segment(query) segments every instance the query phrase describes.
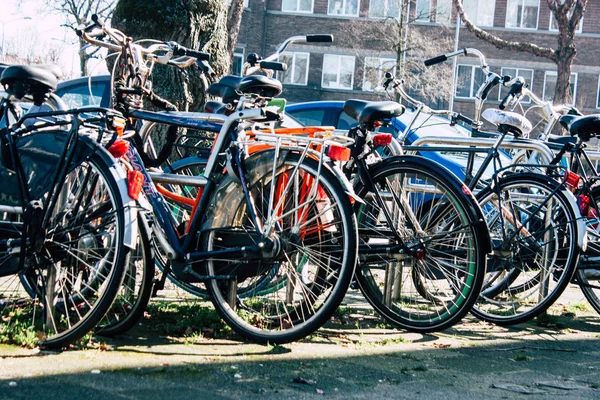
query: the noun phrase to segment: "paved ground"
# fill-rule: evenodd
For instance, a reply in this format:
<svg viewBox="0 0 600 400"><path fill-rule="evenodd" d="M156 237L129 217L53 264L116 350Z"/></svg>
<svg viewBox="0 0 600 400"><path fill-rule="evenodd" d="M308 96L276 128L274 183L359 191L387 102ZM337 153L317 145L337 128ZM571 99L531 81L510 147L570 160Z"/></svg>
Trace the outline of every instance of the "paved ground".
<svg viewBox="0 0 600 400"><path fill-rule="evenodd" d="M0 347L0 399L158 399L317 398L370 399L374 398L475 399L525 398L529 399L580 398L600 398L600 317L584 307L579 292L571 291L554 310L560 317L551 319L545 328L533 323L513 328L500 328L468 318L459 327L434 335L419 335L378 328L360 328L369 317L355 312L340 316L329 326L305 341L280 347L260 346L239 341L195 338L193 345L189 339L153 336L142 325L126 337L106 342L104 348L52 353L7 346Z"/></svg>

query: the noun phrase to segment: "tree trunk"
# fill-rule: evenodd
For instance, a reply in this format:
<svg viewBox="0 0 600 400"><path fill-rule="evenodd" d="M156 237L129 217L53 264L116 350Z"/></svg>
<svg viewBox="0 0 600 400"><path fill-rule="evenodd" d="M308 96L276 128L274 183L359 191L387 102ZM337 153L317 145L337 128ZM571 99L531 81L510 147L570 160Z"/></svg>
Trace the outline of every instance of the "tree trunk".
<svg viewBox="0 0 600 400"><path fill-rule="evenodd" d="M79 62L80 66L81 76L86 76L88 75L87 64L87 60L88 58L85 52L80 52L79 55ZM89 43L80 38L79 39L79 48L81 48Z"/></svg>
<svg viewBox="0 0 600 400"><path fill-rule="evenodd" d="M227 20L227 26L228 38L227 49L229 54L229 58L232 60L235 49L236 44L238 39L242 17L244 9L244 0L232 0L228 11Z"/></svg>
<svg viewBox="0 0 600 400"><path fill-rule="evenodd" d="M118 0L112 19L112 25L134 39L153 39L167 41L174 41L186 47L211 53L211 66L219 76L229 70L230 58L227 51L226 9L224 0L144 0ZM198 69L195 65L184 70L168 66L156 65L153 72L153 88L156 93L177 105L180 110L191 111L201 111L204 103L204 90Z"/></svg>

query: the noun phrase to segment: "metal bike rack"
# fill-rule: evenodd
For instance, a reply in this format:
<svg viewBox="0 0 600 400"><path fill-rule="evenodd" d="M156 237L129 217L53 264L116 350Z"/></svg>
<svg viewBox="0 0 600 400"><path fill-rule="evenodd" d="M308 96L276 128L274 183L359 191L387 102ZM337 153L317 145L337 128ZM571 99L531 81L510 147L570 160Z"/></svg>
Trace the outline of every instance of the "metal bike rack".
<svg viewBox="0 0 600 400"><path fill-rule="evenodd" d="M487 152L497 141L496 139L465 137L428 136L416 140L412 145L403 147L405 151L410 151L414 152L421 151L429 151L440 152L449 151L472 152ZM545 163L549 163L555 157L551 150L546 146L544 142L538 140L506 139L501 143L500 148L504 149L525 150L537 151L542 157ZM600 152L595 152L598 156L600 161ZM433 145L441 145L439 146L431 146Z"/></svg>

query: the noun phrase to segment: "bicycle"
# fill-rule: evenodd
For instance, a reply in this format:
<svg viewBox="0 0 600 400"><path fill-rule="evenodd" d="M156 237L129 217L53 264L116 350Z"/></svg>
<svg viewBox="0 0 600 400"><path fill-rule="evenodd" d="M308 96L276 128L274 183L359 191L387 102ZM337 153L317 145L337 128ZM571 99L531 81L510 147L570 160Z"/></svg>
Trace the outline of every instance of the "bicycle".
<svg viewBox="0 0 600 400"><path fill-rule="evenodd" d="M501 163L507 158L500 150L501 147L531 148L544 155L545 144L516 139L504 141L508 134L518 137L532 128L523 118L512 113L499 123L500 134L490 138L462 138L455 140L443 137L443 145L436 145L437 138L426 138L418 140L411 146L403 146L406 151L431 152L454 151L468 154L465 179L470 189L477 191L476 196L486 216L492 237L494 251L488 262L488 271L482 292L473 312L478 318L504 325L521 323L543 312L558 298L573 276L580 254L585 248L585 228L573 196L566 187L564 179L555 180L551 175L561 172L555 168L547 167L549 175L530 173L512 173L514 166ZM425 65L431 65L459 55L476 55L479 59L485 78L476 95L475 118L471 119L456 112L438 111L434 113L450 117L450 123L464 122L472 126L473 136L479 134L480 120L483 103L494 86L510 81L490 71L482 53L475 49L463 49L458 51L427 60ZM424 105L406 94L398 81L389 75L385 83L408 102L417 106L417 111L426 110ZM476 169L474 159L477 152L487 154ZM405 137L411 128L410 123L405 130Z"/></svg>
<svg viewBox="0 0 600 400"><path fill-rule="evenodd" d="M42 106L56 87L56 77L47 70L30 66L11 66L4 71L0 80L9 95L0 102L0 174L3 184L0 206L0 316L3 322L0 333L5 340L36 343L45 348L59 348L69 345L89 332L104 315L114 299L122 279L128 250L135 246L136 208L128 194L123 172L104 148L104 140L114 140L120 124L124 121L121 115L111 110L96 108L31 113L22 115L14 100L30 96L36 106Z"/></svg>
<svg viewBox="0 0 600 400"><path fill-rule="evenodd" d="M243 110L228 117L199 113L148 112L134 107L136 96L143 95L143 87L136 86L139 82L144 83L151 70L144 69L143 76L131 76L132 87L117 87L116 92L128 117L194 128L217 122L221 127L201 181L204 185L197 210L189 224L188 233L180 236L172 220L171 212L154 186L134 147L130 146L127 155L133 169L145 177L143 190L153 209L152 229L159 245L172 263L172 272L183 281L204 281L212 301L222 318L242 336L259 342L282 343L297 340L319 328L333 313L343 298L351 277L356 257L356 224L345 188L332 170L322 162L325 154L313 152L307 144L316 140L308 138L303 146L281 146L289 138L269 134L274 146L252 155L247 154L246 130L258 123L279 120L279 113L261 107L264 103L261 96L255 96L257 108ZM97 27L110 38L111 43L95 39L85 30L79 32L90 43L121 52L122 65L142 65L146 60L170 62L175 65L209 58L207 54L187 49L175 43L158 43L145 48L135 44L123 34L105 25L97 18L93 18ZM274 268L288 276L288 286L270 295L240 298L237 292L248 291ZM321 146L340 144L339 140L325 138L317 140ZM269 91L269 85L260 86L260 80L250 79L247 85ZM156 58L157 54L180 55L188 59ZM252 142L271 139L256 135ZM323 209L316 207L316 192ZM298 276L298 269L306 272L305 276ZM228 174L220 172L228 165ZM305 193L299 188L311 188Z"/></svg>

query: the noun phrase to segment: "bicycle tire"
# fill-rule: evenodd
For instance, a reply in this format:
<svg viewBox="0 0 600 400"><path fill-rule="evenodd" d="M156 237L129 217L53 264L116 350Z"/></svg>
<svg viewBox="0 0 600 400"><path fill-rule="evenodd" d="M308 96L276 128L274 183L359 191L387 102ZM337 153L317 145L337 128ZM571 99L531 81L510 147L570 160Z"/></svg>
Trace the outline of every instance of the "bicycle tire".
<svg viewBox="0 0 600 400"><path fill-rule="evenodd" d="M206 283L210 297L217 311L227 324L243 337L261 343L283 344L301 339L319 329L333 314L343 299L352 277L356 258L357 235L355 218L349 198L338 178L326 167L307 157L301 161L300 155L284 150L279 152L283 155L274 172L274 150L268 150L254 155L246 161L248 183L260 220L265 223L271 217L278 219L277 231L273 233L282 250L270 260L250 261L237 260L223 261L208 260L205 267L209 276L226 274L234 275L232 280L210 279ZM248 221L246 203L239 184L228 177L226 182L215 193L215 208L206 220L211 222L202 235L202 248L208 251L217 249L223 238L228 234L250 244L254 238L246 233L254 229ZM270 293L252 294L253 282L260 281L262 276L269 273L277 265L281 275L287 276L286 288ZM276 190L280 201L270 209L267 201ZM308 202L303 193L316 193L315 201ZM237 289L244 289L244 299L236 294ZM302 272L297 271L302 263ZM222 199L221 194L229 194Z"/></svg>
<svg viewBox="0 0 600 400"><path fill-rule="evenodd" d="M359 249L359 260L356 270L356 278L361 292L374 309L390 323L400 328L422 333L443 330L460 321L469 311L476 300L483 282L489 237L481 212L477 213L478 205L473 196L468 196L463 184L452 174L440 165L418 156L402 156L389 159L372 169L369 174L374 188L358 185L357 194L367 202L356 209L362 253ZM397 243L393 230L401 236L404 242L423 242L423 252L410 255L389 252ZM418 228L406 223L408 212L413 212L419 223ZM385 212L393 217L395 227L390 228ZM378 196L385 197L384 203L371 199Z"/></svg>
<svg viewBox="0 0 600 400"><path fill-rule="evenodd" d="M596 268L590 266L582 267L581 263L585 263L587 257L594 257L600 255L600 228L598 216L599 210L594 208L593 203L589 206L594 211L588 212L583 217L587 227L589 241L587 250L585 255L580 258L580 265L578 265L575 281L579 286L586 299L595 311L600 314L600 264L592 266ZM596 188L592 190L591 194L597 206L600 199L600 188Z"/></svg>
<svg viewBox="0 0 600 400"><path fill-rule="evenodd" d="M128 250L123 243L125 225L121 192L112 170L112 159L105 150L95 143L80 137L75 151L87 152L92 147L90 156L70 172L60 191L61 202L57 204L47 227L43 248L34 259L25 260L28 264L25 271L18 276L0 278L0 296L4 300L0 311L2 315L4 332L21 327L27 334L35 336L41 348L61 348L73 343L92 330L105 314L114 299L122 279ZM51 279L55 285L48 284Z"/></svg>
<svg viewBox="0 0 600 400"><path fill-rule="evenodd" d="M505 176L496 182L495 189L488 187L476 195L485 214L495 247L494 255L488 261L488 270L481 295L472 311L477 318L501 325L512 325L525 322L546 311L563 292L574 275L581 250L577 242L580 234L578 223L579 213L574 203L569 200L567 192L552 178L537 174L521 173ZM496 189L500 194L503 206L501 214L493 203L498 203ZM510 243L506 242L505 233L519 232ZM549 200L550 194L555 192L554 196Z"/></svg>
<svg viewBox="0 0 600 400"><path fill-rule="evenodd" d="M142 220L144 216L138 212L138 235L136 249L129 252L127 264L122 284L116 297L109 310L97 326L96 333L103 336L110 337L125 333L138 323L146 310L152 294L155 266L152 241L146 223Z"/></svg>

